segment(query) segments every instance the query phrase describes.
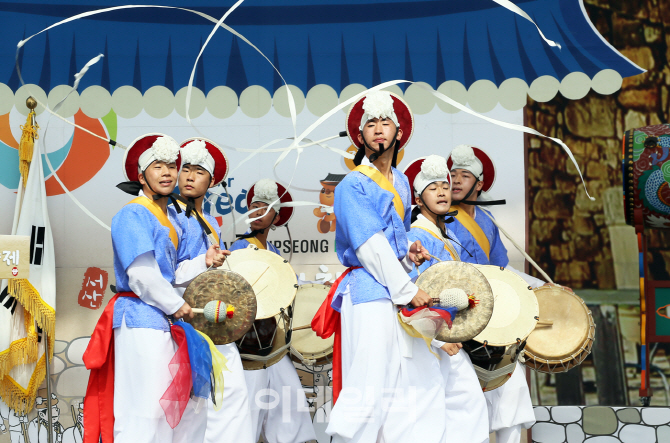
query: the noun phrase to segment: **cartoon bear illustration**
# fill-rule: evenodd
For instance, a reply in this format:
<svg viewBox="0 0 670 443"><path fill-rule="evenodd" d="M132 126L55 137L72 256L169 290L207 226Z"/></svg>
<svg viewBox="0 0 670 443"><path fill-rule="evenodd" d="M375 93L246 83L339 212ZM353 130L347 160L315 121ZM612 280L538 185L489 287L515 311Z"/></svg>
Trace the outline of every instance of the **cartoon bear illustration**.
<svg viewBox="0 0 670 443"><path fill-rule="evenodd" d="M334 203L334 192L336 187L347 174L334 174L328 173L327 177L320 181L322 188L319 197L319 202L324 205L330 206L332 207ZM321 207L316 207L313 214L320 219L317 223L317 228L320 233L324 234L330 232L334 232L336 228L336 215L332 212L330 213L323 211Z"/></svg>

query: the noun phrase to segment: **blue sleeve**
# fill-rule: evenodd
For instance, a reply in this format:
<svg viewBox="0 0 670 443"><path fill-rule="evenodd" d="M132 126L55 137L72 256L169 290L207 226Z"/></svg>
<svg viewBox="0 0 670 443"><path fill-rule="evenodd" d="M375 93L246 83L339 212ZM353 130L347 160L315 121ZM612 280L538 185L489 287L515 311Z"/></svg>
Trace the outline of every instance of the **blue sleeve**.
<svg viewBox="0 0 670 443"><path fill-rule="evenodd" d="M113 217L111 231L114 251L118 258L124 270L127 270L130 265L137 257L147 252L155 251L154 232L158 223L154 215L146 208L138 204L127 204ZM169 229L160 225L158 228Z"/></svg>
<svg viewBox="0 0 670 443"><path fill-rule="evenodd" d="M375 183L365 177L372 184L367 191L361 181L362 173L352 172L338 185L335 193L334 210L337 219L336 236L343 236L354 251L358 248L376 233L385 229L387 225L378 212L375 199L375 189L380 189Z"/></svg>

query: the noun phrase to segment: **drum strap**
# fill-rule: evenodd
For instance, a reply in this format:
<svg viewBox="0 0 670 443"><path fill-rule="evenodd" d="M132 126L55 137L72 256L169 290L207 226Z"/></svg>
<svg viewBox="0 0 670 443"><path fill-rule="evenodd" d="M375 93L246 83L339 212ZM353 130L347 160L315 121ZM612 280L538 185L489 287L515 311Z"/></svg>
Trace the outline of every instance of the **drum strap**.
<svg viewBox="0 0 670 443"><path fill-rule="evenodd" d="M141 196L132 200L127 204L138 204L146 208L156 217L160 224L169 229L169 236L175 248L178 249L179 241L177 233L174 227L170 221L167 216L157 204L148 198Z"/></svg>
<svg viewBox="0 0 670 443"><path fill-rule="evenodd" d="M250 237L246 239L249 243L254 245L255 246L259 249L263 250L267 250L266 245L264 245L255 237Z"/></svg>
<svg viewBox="0 0 670 443"><path fill-rule="evenodd" d="M511 376L512 373L516 364L516 360L510 364L492 371L487 370L480 367L476 365L473 366L477 375L478 379L485 382L489 382L494 380L502 376L507 375Z"/></svg>
<svg viewBox="0 0 670 443"><path fill-rule="evenodd" d="M369 178L384 190L393 193L393 204L400 218L404 220L405 216L405 209L401 198L391 182L376 169L366 165L359 165L353 170L361 173Z"/></svg>
<svg viewBox="0 0 670 443"><path fill-rule="evenodd" d="M451 210L457 210L458 212L455 217L470 233L489 259L490 252L490 244L488 239L478 223L468 214L458 206L452 206Z"/></svg>

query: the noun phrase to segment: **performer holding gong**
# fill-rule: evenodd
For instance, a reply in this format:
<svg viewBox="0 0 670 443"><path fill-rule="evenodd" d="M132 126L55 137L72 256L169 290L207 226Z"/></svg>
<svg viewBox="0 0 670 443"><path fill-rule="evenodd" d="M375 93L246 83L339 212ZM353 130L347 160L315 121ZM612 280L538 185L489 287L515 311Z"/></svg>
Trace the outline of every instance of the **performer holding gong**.
<svg viewBox="0 0 670 443"><path fill-rule="evenodd" d="M250 402L253 441L258 441L262 433L267 443L299 443L316 439L306 398L295 367L287 354L266 368L244 371ZM267 240L269 231L288 223L293 211L291 207L281 207L281 203L292 200L290 195L283 186L270 179L262 179L252 186L247 194L247 208L256 211L249 213L250 223L250 231L231 245L231 251L252 247L273 252L280 256L279 250ZM255 321L253 339L247 336L240 346L245 348L256 340L260 340L264 330L274 331L277 335L285 333L278 326L274 317ZM279 399L277 404L270 408L261 402L270 402L275 398ZM270 294L271 288L267 288L267 294L262 293L258 295L259 299Z"/></svg>
<svg viewBox="0 0 670 443"><path fill-rule="evenodd" d="M446 158L432 154L424 159L417 159L408 166L405 171L413 190L413 199L416 205L412 213L412 225L407 237L412 241L419 240L423 246L433 257L412 272L409 276L414 277L439 261L460 261L463 254L467 255L468 251L463 250L454 233L448 229L444 219L454 215L451 211L451 179ZM446 413L446 425L448 441L471 443L479 443L489 441L487 404L473 365L467 353L459 352L462 347L461 343L445 343L435 339L433 343L441 357L440 367L445 383ZM470 303L466 297L463 309L468 309Z"/></svg>
<svg viewBox="0 0 670 443"><path fill-rule="evenodd" d="M336 187L334 207L338 222L336 229L336 247L339 261L349 268L334 284L326 300L312 322L312 328L324 339L335 333L333 364L333 406L327 431L333 442L442 442L445 438L444 388L438 361L421 339L410 337L400 325L396 305L411 305L417 308L432 304L432 298L412 283L408 274L413 265L423 263L421 242L410 243L406 234L410 227L411 193L407 177L395 168L398 152L405 147L412 134L413 118L410 109L404 101L389 92L379 91L370 93L353 105L347 117L347 131L352 143L359 148L354 161L358 166Z"/></svg>
<svg viewBox="0 0 670 443"><path fill-rule="evenodd" d="M203 201L209 188L216 186L225 180L229 169L229 165L224 151L212 141L198 138L191 138L181 143L182 166L178 178L180 195L188 204L179 203L184 211L178 215L177 219L185 235L178 252L178 261L200 259L210 247L218 249L221 243L221 237L219 225L214 217L203 211ZM253 435L247 388L240 356L235 343L215 346L227 359L226 365L228 370L223 372L225 388L221 405L215 410L213 402L209 401L206 415L206 425L205 442L211 443L218 442L222 439L243 443L255 443ZM220 259L231 253L225 250L220 252ZM221 266L221 259L214 265Z"/></svg>
<svg viewBox="0 0 670 443"><path fill-rule="evenodd" d="M461 257L464 262L503 267L518 274L532 287L539 287L545 283L542 281L510 267L507 251L501 240L498 227L493 223L489 212L477 205L480 204L493 203L486 193L492 186L495 180L495 168L492 160L483 150L465 145L459 145L453 149L448 159L452 182L452 197L454 205L451 209L459 211L450 227L466 250L470 252ZM501 443L515 443L519 441L522 427L528 428L534 424L535 420L529 389L525 377L525 369L518 363L509 381L499 388L485 393L489 412L489 430L496 433L496 442Z"/></svg>
<svg viewBox="0 0 670 443"><path fill-rule="evenodd" d="M111 232L114 251L114 266L118 293L109 302L97 324L83 358L87 368L91 370L85 401L86 424L83 437L86 443L98 442L100 436L104 442L128 443L203 442L204 429L190 425L187 420L179 426L184 398L173 395L174 381L169 368L175 355L175 326L171 326L167 316L177 319L193 316L192 310L172 284L186 284L212 264L220 261L219 252L212 246L201 259L185 261L178 265L177 256L180 240L175 208L168 206L168 200L173 199L180 161L179 146L172 138L161 134L147 134L136 139L125 152L123 164L124 174L129 181L118 186L125 191L138 196L122 208L113 218ZM188 348L203 355L211 351L204 339L181 332L188 342ZM186 396L197 389L187 382L181 385ZM200 375L207 378L205 389L209 389L209 365ZM191 372L196 371L196 362L192 362Z"/></svg>

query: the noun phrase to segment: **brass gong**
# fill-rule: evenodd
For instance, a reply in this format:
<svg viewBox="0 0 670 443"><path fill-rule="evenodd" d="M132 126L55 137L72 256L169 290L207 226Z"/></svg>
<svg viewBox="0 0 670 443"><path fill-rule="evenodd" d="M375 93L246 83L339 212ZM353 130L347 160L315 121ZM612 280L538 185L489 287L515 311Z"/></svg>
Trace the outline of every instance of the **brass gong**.
<svg viewBox="0 0 670 443"><path fill-rule="evenodd" d="M222 345L234 342L244 335L251 327L256 317L257 303L255 294L251 286L240 274L227 270L218 269L208 271L201 274L190 283L184 293L184 300L193 308L204 308L209 301L221 301L235 308L233 316L220 323L208 322L202 314L195 314L194 318L187 321L196 329L209 336L215 345Z"/></svg>

